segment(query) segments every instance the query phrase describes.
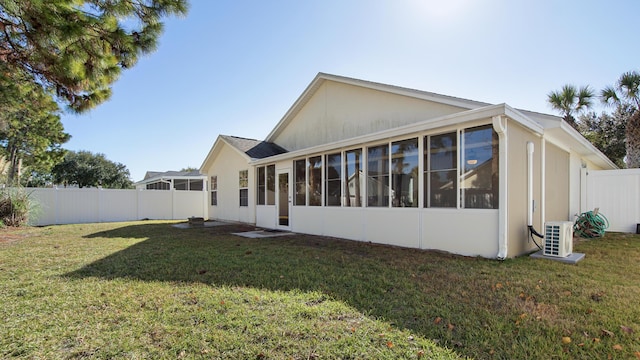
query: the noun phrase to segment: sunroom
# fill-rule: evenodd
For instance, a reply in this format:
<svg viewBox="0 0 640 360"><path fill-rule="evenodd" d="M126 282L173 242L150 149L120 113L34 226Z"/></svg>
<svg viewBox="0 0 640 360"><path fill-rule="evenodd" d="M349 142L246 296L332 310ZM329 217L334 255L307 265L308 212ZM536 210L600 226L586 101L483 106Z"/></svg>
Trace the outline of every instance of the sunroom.
<svg viewBox="0 0 640 360"><path fill-rule="evenodd" d="M253 162L256 179L256 225L265 227L417 248L439 249L463 254L495 257L499 250L500 166L500 141L494 122L505 124L505 106L494 106L481 111L472 110L463 115L449 116L388 131L287 153Z"/></svg>

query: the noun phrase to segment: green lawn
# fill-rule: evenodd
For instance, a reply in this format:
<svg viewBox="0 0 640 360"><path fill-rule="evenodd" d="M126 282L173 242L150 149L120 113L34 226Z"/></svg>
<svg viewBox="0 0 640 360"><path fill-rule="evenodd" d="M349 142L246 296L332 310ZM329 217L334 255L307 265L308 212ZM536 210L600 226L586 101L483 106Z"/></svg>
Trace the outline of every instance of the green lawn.
<svg viewBox="0 0 640 360"><path fill-rule="evenodd" d="M241 226L178 230L166 222L134 222L0 230L0 319L0 358L138 358L321 359L421 358L536 359L564 358L577 359L640 359L640 235L608 234L602 239L577 242L573 251L586 253L586 258L576 266L524 257L504 262L305 235L250 240L229 234Z"/></svg>

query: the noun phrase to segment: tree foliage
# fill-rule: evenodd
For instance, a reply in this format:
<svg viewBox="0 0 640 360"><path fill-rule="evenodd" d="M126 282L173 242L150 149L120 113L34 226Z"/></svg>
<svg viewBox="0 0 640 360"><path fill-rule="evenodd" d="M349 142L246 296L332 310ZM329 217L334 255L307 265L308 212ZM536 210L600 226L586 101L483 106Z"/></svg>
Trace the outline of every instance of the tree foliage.
<svg viewBox="0 0 640 360"><path fill-rule="evenodd" d="M76 152L70 151L65 156L63 161L55 166L52 171L54 182L66 186L75 185L81 188L86 187L100 187L118 189L132 188L133 184L131 180L129 171L125 165L108 160L103 153L94 154L88 151L80 151Z"/></svg>
<svg viewBox="0 0 640 360"><path fill-rule="evenodd" d="M47 172L54 165L62 159L64 151L60 146L69 140L70 136L66 133L60 120L58 104L54 101L51 95L45 92L43 88L32 83L23 81L27 75L21 72L15 73L0 73L0 121L3 125L0 129L0 151L8 163L7 184L14 185L20 181L21 170L27 168L31 171Z"/></svg>
<svg viewBox="0 0 640 360"><path fill-rule="evenodd" d="M108 99L111 93L110 85L119 77L121 70L134 66L140 55L149 53L156 49L158 39L163 30L162 18L169 15L184 15L187 11L187 0L61 0L49 1L37 0L0 0L0 60L10 72L23 72L28 75L27 81L52 90L75 111L81 112L91 108Z"/></svg>
<svg viewBox="0 0 640 360"><path fill-rule="evenodd" d="M626 154L625 139L625 130L628 119L632 116L634 111L632 107L621 105L617 107L616 111L611 114L604 112L598 115L594 112L582 115L579 122L579 132L620 168L625 168L625 163L624 159Z"/></svg>
<svg viewBox="0 0 640 360"><path fill-rule="evenodd" d="M640 168L640 73L636 71L631 71L622 74L614 86L608 86L601 91L601 99L605 104L614 105L625 105L633 108L633 113L627 120L625 135L626 147L626 159L627 167L632 168Z"/></svg>
<svg viewBox="0 0 640 360"><path fill-rule="evenodd" d="M578 88L572 85L564 85L561 90L550 92L547 96L547 100L553 109L562 113L564 120L568 122L573 127L577 129L578 125L574 116L576 114L588 109L592 104L592 100L595 95L594 91L588 86L585 86Z"/></svg>

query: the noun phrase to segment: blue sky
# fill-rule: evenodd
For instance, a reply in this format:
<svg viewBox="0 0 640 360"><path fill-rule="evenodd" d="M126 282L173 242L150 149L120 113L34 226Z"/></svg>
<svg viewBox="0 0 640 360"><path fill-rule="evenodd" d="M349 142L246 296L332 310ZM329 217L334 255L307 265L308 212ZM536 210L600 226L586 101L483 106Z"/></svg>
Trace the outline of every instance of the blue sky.
<svg viewBox="0 0 640 360"><path fill-rule="evenodd" d="M590 84L596 90L614 82L623 72L640 69L640 38L637 23L640 1L548 0L349 0L296 1L192 0L188 17L167 19L157 52L141 59L133 69L126 70L114 85L112 99L84 115L62 114L63 125L72 138L64 147L70 150L85 150L105 154L108 159L126 165L135 181L141 180L147 170L162 171L200 166L218 134L264 139L318 72L323 72L428 91L491 103L507 103L513 107L553 114L546 102L546 94L569 82L578 86Z"/></svg>

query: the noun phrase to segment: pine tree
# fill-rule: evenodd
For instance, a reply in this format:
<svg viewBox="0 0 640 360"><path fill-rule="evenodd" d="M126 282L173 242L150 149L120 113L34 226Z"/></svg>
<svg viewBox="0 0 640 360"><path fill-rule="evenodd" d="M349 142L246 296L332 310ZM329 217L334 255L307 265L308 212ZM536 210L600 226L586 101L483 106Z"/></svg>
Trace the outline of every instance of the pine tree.
<svg viewBox="0 0 640 360"><path fill-rule="evenodd" d="M187 11L187 0L20 0L0 0L0 60L10 72L22 71L29 75L29 81L54 91L56 95L67 103L72 110L79 112L85 111L105 101L111 94L111 84L119 77L121 70L134 66L140 55L154 51L163 28L161 18L170 15L185 15Z"/></svg>
<svg viewBox="0 0 640 360"><path fill-rule="evenodd" d="M1 152L8 164L7 184L14 185L19 183L22 168L28 167L32 170L47 171L63 158L64 151L60 146L71 138L65 131L59 117L59 106L47 92L40 86L24 80L27 75L21 72L10 74L0 72L0 121L3 125L0 131L0 146Z"/></svg>

